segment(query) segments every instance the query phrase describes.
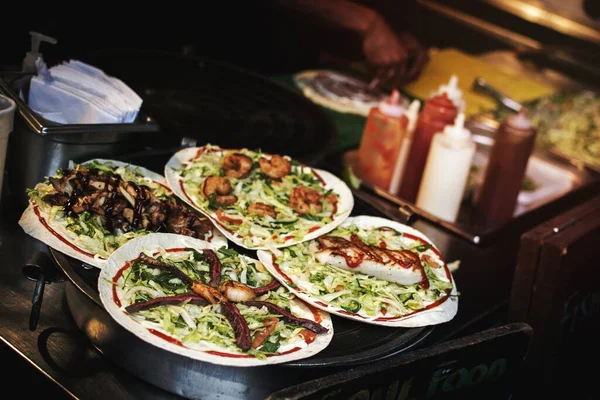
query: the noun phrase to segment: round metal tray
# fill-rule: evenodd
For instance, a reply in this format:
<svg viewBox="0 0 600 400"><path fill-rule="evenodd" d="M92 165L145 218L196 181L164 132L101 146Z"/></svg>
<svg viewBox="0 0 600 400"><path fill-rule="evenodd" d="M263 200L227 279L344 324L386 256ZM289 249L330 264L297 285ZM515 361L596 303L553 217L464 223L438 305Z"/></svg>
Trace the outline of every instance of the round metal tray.
<svg viewBox="0 0 600 400"><path fill-rule="evenodd" d="M230 398L264 398L274 391L350 367L383 359L403 352L419 343L432 331L433 327L405 329L374 326L332 316L335 332L331 343L325 350L310 358L273 366L250 368L236 368L205 363L172 353L144 342L118 324L103 307L96 288L99 270L52 249L51 254L70 282L65 289L68 307L78 327L98 350L122 368L143 380L168 391L192 398L200 398L217 393Z"/></svg>
<svg viewBox="0 0 600 400"><path fill-rule="evenodd" d="M222 366L199 361L169 352L141 340L118 324L103 307L97 289L97 281L100 270L50 248L53 258L70 282L65 289L68 307L77 325L97 349L119 366L145 381L168 391L191 398L213 397L217 395L227 398L264 398L274 391L315 378L344 370L349 367L376 361L399 354L416 345L432 332L435 327L409 328L396 328L375 326L333 316L334 335L330 344L326 349L310 358L272 366L245 368ZM381 212L357 196L352 215L372 215L386 217ZM256 253L231 244L239 252L255 258ZM151 157L145 157L135 164L146 166L152 165Z"/></svg>

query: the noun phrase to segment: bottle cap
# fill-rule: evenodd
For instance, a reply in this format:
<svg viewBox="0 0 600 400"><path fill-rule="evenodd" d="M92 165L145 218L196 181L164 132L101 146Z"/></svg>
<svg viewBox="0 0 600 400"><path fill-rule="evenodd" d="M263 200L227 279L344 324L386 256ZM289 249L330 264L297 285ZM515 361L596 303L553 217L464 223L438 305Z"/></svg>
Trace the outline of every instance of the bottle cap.
<svg viewBox="0 0 600 400"><path fill-rule="evenodd" d="M398 90L394 89L392 93L388 99L384 101L379 104L379 110L387 116L394 117L400 117L404 114L405 110L404 105L400 103L400 95Z"/></svg>
<svg viewBox="0 0 600 400"><path fill-rule="evenodd" d="M510 127L521 130L527 130L531 129L532 125L531 121L527 118L523 112L519 112L519 113L508 118L507 123Z"/></svg>
<svg viewBox="0 0 600 400"><path fill-rule="evenodd" d="M452 75L447 85L440 85L438 91L434 92L432 96L440 95L445 93L447 96L454 104L461 111L464 107L463 93L461 89L457 85L458 81L458 77L456 75Z"/></svg>
<svg viewBox="0 0 600 400"><path fill-rule="evenodd" d="M457 116L455 120L454 125L449 125L444 128L444 135L446 136L455 143L460 142L468 141L471 135L470 131L464 127L465 117L464 113L460 112Z"/></svg>

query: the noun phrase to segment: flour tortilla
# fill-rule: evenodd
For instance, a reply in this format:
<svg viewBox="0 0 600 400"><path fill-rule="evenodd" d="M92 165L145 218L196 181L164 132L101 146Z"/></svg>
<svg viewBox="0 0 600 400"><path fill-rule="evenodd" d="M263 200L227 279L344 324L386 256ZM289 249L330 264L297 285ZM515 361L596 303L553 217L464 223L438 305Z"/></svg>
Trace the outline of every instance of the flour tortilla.
<svg viewBox="0 0 600 400"><path fill-rule="evenodd" d="M393 315L389 313L369 316L361 311L355 314L350 313L316 296L301 288L303 279L295 276L278 271L274 264L273 251L258 251L257 256L270 273L274 275L281 283L300 298L315 307L341 317L355 320L360 322L383 326L398 327L419 327L444 323L454 318L458 309L458 293L455 281L443 260L439 258L434 258L443 268L433 269L436 274L446 274L451 277L453 286L449 297L442 303L428 310L419 311L407 316ZM410 227L388 219L369 216L348 217L341 227L354 224L365 230L378 227L390 227L399 232L410 234L423 239L437 249L430 239L420 232ZM427 254L433 253L430 249Z"/></svg>
<svg viewBox="0 0 600 400"><path fill-rule="evenodd" d="M41 241L47 245L71 257L98 268L102 268L107 260L73 241L70 237L73 233L66 229L65 225L51 219L50 216L30 200L28 206L19 220L19 224L27 234ZM98 159L94 159L81 163L83 165L93 162L106 163L115 167L124 167L132 170L136 169L140 171L142 175L156 182L166 185L166 181L164 177L145 168L114 160ZM211 236L209 240L219 247L228 245L227 239L222 235L218 229L213 228Z"/></svg>
<svg viewBox="0 0 600 400"><path fill-rule="evenodd" d="M351 76L330 70L309 70L298 73L294 77L294 82L302 91L305 97L322 106L343 113L350 113L367 117L371 109L387 99L388 95L377 90L370 90L367 83ZM404 99L407 104L408 100Z"/></svg>
<svg viewBox="0 0 600 400"><path fill-rule="evenodd" d="M311 357L326 348L332 340L334 330L329 314L319 310L313 309L299 300L293 300L292 313L297 316L315 321L320 318L320 324L328 329L327 333L319 334L312 343L296 342L283 346L279 350L280 354L261 360L254 357L240 358L229 357L225 355L215 354L215 350L220 353L228 352L212 344L202 343L194 347L175 344L149 332L142 322L138 322L134 319L115 303L113 296L113 277L127 262L136 259L142 250L151 252L166 249L194 248L198 250L207 249L218 250L213 244L185 236L162 233L156 233L134 239L121 247L114 252L101 272L98 282L98 287L101 300L106 310L118 323L141 339L153 345L176 354L198 360L217 364L241 367L259 366L282 363ZM230 353L239 356L242 353ZM245 257L250 260L256 260Z"/></svg>
<svg viewBox="0 0 600 400"><path fill-rule="evenodd" d="M334 175L326 171L318 169L311 169L315 172L322 178L325 183L325 188L333 190L339 197L337 212L335 219L331 222L322 226L318 229L305 235L302 238L289 240L284 243L272 243L260 245L249 246L243 243L243 237L228 230L220 224L217 215L215 211L202 207L198 202L198 196L193 193L189 193L183 188L181 176L175 171L196 157L197 153L208 146L196 148L188 148L181 150L172 156L165 168L165 177L170 187L178 197L197 210L211 219L213 223L227 239L242 247L254 250L286 247L294 244L313 239L329 232L342 223L350 214L354 205L354 201L352 193L346 184L340 179ZM225 152L233 150L231 149L222 149L217 146L210 146L212 149ZM294 234L293 228L286 234L290 235Z"/></svg>

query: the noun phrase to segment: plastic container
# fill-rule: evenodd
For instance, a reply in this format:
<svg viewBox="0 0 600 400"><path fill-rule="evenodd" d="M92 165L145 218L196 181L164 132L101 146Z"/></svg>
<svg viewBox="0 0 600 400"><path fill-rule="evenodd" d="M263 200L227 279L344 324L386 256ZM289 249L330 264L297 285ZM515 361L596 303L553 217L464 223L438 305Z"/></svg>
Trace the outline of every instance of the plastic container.
<svg viewBox="0 0 600 400"><path fill-rule="evenodd" d="M399 154L406 134L409 121L405 113L406 109L400 102L400 94L395 89L389 99L372 108L368 115L358 152L356 175L362 180L385 190L389 191Z"/></svg>
<svg viewBox="0 0 600 400"><path fill-rule="evenodd" d="M497 225L505 223L513 217L521 188L526 172L528 162L534 147L536 134L530 120L522 114L512 115L508 120L501 123L495 137L495 142L488 161L482 187L477 202L477 208L481 222L485 225Z"/></svg>
<svg viewBox="0 0 600 400"><path fill-rule="evenodd" d="M461 205L470 171L472 160L477 146L472 139L470 131L464 127L464 113L459 113L453 126L446 126L443 132L435 133L427 159L416 203L417 207L437 217L450 222L455 222Z"/></svg>
<svg viewBox="0 0 600 400"><path fill-rule="evenodd" d="M13 100L5 96L0 95L0 197L1 199L4 174L4 170L6 158L9 136L13 129L13 124L16 105Z"/></svg>
<svg viewBox="0 0 600 400"><path fill-rule="evenodd" d="M414 203L418 193L427 157L434 134L442 132L447 125L453 124L455 119L459 112L464 106L462 98L462 92L457 86L457 80L456 76L452 76L448 85L442 85L425 103L423 109L420 113L408 157L406 168L400 189L398 195L405 200Z"/></svg>

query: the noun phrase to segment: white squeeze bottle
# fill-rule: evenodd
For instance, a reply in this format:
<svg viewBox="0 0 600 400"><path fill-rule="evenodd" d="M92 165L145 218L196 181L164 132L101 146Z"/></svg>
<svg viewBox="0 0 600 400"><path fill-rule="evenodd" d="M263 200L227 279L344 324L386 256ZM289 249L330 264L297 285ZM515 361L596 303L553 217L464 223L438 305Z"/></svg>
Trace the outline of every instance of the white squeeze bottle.
<svg viewBox="0 0 600 400"><path fill-rule="evenodd" d="M465 114L461 112L457 116L453 126L446 126L443 131L435 134L428 154L426 163L416 202L417 207L441 219L451 222L455 221L462 201L472 161L476 146L471 137L470 131L464 127Z"/></svg>

